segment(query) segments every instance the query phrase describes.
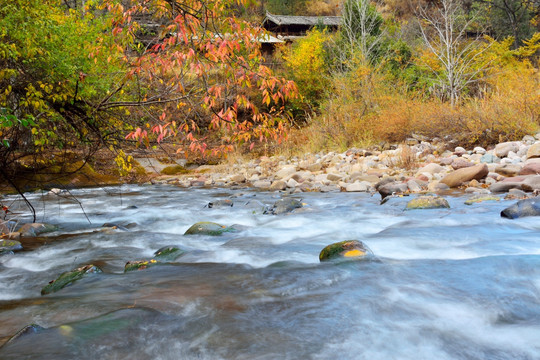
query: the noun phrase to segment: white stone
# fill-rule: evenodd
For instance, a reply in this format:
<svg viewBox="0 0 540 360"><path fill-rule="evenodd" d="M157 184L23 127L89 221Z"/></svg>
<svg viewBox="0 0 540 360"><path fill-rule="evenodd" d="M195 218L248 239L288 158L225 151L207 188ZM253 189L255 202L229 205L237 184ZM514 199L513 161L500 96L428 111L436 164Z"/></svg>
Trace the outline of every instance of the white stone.
<svg viewBox="0 0 540 360"><path fill-rule="evenodd" d="M351 184L348 184L345 189L348 192L364 192L368 191L368 187L363 183L359 182L355 182Z"/></svg>

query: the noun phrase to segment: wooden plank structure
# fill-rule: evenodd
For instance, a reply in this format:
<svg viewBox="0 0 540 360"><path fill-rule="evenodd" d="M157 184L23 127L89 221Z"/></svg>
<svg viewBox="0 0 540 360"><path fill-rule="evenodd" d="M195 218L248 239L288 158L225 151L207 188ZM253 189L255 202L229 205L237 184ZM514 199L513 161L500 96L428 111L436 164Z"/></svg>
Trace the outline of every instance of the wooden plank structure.
<svg viewBox="0 0 540 360"><path fill-rule="evenodd" d="M292 41L297 38L305 36L308 30L319 25L325 27L331 31L335 31L339 28L341 21L341 16L301 16L279 15L275 15L267 12L262 24L262 27L281 40Z"/></svg>

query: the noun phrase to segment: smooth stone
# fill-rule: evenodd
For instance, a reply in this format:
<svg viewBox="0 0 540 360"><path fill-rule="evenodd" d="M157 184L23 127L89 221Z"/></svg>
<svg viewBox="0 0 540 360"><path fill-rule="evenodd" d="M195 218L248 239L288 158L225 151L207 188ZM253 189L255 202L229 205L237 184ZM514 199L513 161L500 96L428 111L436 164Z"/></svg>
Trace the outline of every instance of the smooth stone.
<svg viewBox="0 0 540 360"><path fill-rule="evenodd" d="M225 200L216 200L208 203L208 208L220 208L233 207L234 203L232 200L228 199L223 199Z"/></svg>
<svg viewBox="0 0 540 360"><path fill-rule="evenodd" d="M355 183L348 184L346 185L345 190L348 192L364 192L368 191L368 186L361 182L353 182Z"/></svg>
<svg viewBox="0 0 540 360"><path fill-rule="evenodd" d="M288 177L292 175L297 171L296 166L292 165L288 166L286 166L281 169L275 173L275 177L279 179L282 179Z"/></svg>
<svg viewBox="0 0 540 360"><path fill-rule="evenodd" d="M496 167L495 172L501 175L506 176L514 176L518 174L522 168L520 165L510 164L506 164L504 165L500 165Z"/></svg>
<svg viewBox="0 0 540 360"><path fill-rule="evenodd" d="M335 260L355 260L368 258L374 255L369 248L362 242L357 240L347 240L331 244L322 249L319 255L319 259L321 262Z"/></svg>
<svg viewBox="0 0 540 360"><path fill-rule="evenodd" d="M330 185L325 185L319 188L319 191L323 193L334 192L339 192L341 189L339 185L333 184L328 184Z"/></svg>
<svg viewBox="0 0 540 360"><path fill-rule="evenodd" d="M68 272L61 274L57 279L52 281L41 290L41 295L46 295L58 291L84 277L85 275L95 273L102 273L101 269L95 265L89 264Z"/></svg>
<svg viewBox="0 0 540 360"><path fill-rule="evenodd" d="M503 193L507 192L512 189L521 189L521 182L498 182L489 186L489 190L493 193Z"/></svg>
<svg viewBox="0 0 540 360"><path fill-rule="evenodd" d="M277 201L273 204L272 208L264 212L270 214L277 215L291 212L295 210L295 209L302 208L303 206L302 202L296 199L286 197L288 198L284 198Z"/></svg>
<svg viewBox="0 0 540 360"><path fill-rule="evenodd" d="M486 201L500 201L500 198L496 196L490 195L478 194L480 195L475 195L471 197L464 202L465 205L471 205L475 203L478 203Z"/></svg>
<svg viewBox="0 0 540 360"><path fill-rule="evenodd" d="M451 208L447 200L441 197L437 196L420 196L413 199L408 202L405 210L424 209L430 209Z"/></svg>
<svg viewBox="0 0 540 360"><path fill-rule="evenodd" d="M217 236L227 232L232 232L237 231L233 227L229 227L212 222L198 222L190 227L183 235L204 235Z"/></svg>
<svg viewBox="0 0 540 360"><path fill-rule="evenodd" d="M529 135L526 135L522 138L522 142L526 143L526 144L530 145L534 144L536 140L533 136Z"/></svg>
<svg viewBox="0 0 540 360"><path fill-rule="evenodd" d="M518 200L527 199L528 197L527 193L522 190L518 189L510 189L505 197L505 200Z"/></svg>
<svg viewBox="0 0 540 360"><path fill-rule="evenodd" d="M291 178L287 181L287 184L286 184L288 188L296 188L299 184L295 179Z"/></svg>
<svg viewBox="0 0 540 360"><path fill-rule="evenodd" d="M521 189L527 192L532 192L538 190L540 190L540 175L533 175L529 176L523 181L521 185Z"/></svg>
<svg viewBox="0 0 540 360"><path fill-rule="evenodd" d="M408 187L406 183L396 182L392 182L380 187L379 187L378 191L381 195L382 199L386 197L391 195L403 193L408 191Z"/></svg>
<svg viewBox="0 0 540 360"><path fill-rule="evenodd" d="M455 170L456 170L468 167L474 166L474 164L462 158L457 158L452 162L451 167Z"/></svg>
<svg viewBox="0 0 540 360"><path fill-rule="evenodd" d="M523 217L536 216L540 216L540 200L539 196L534 198L521 200L515 204L505 209L501 212L501 216L510 219L514 219Z"/></svg>
<svg viewBox="0 0 540 360"><path fill-rule="evenodd" d="M414 180L411 180L407 181L407 186L409 191L415 193L422 191L422 187Z"/></svg>
<svg viewBox="0 0 540 360"><path fill-rule="evenodd" d="M269 189L272 184L270 181L266 180L257 180L252 183L253 187L261 189Z"/></svg>
<svg viewBox="0 0 540 360"><path fill-rule="evenodd" d="M519 172L519 175L539 175L540 173L540 161L527 161L524 166L523 166ZM534 160L536 159L531 159Z"/></svg>
<svg viewBox="0 0 540 360"><path fill-rule="evenodd" d="M519 151L519 144L516 142L511 141L513 142L505 142L497 144L494 150L494 155L500 158L506 157L510 151L515 152Z"/></svg>
<svg viewBox="0 0 540 360"><path fill-rule="evenodd" d="M476 147L473 149L473 153L483 155L486 153L486 149L485 149L482 147Z"/></svg>
<svg viewBox="0 0 540 360"><path fill-rule="evenodd" d="M275 180L271 185L269 189L271 191L277 191L284 190L287 188L287 184L285 181L281 180Z"/></svg>
<svg viewBox="0 0 540 360"><path fill-rule="evenodd" d="M483 155L480 160L481 163L497 163L500 159L494 155L490 153L487 153Z"/></svg>
<svg viewBox="0 0 540 360"><path fill-rule="evenodd" d="M433 174L442 172L444 169L444 167L438 164L434 163L429 163L421 168L417 171L415 176L419 176L421 174L426 173Z"/></svg>
<svg viewBox="0 0 540 360"><path fill-rule="evenodd" d="M486 164L479 164L473 166L456 170L446 175L440 182L445 184L452 188L459 186L463 183L474 179L479 180L487 176L488 172L488 168Z"/></svg>
<svg viewBox="0 0 540 360"><path fill-rule="evenodd" d="M327 175L327 179L330 181L334 182L342 180L343 176L342 175L330 173L330 174Z"/></svg>
<svg viewBox="0 0 540 360"><path fill-rule="evenodd" d="M532 158L536 158L540 157L540 142L539 142L532 144L529 148L527 152L526 157L528 159Z"/></svg>
<svg viewBox="0 0 540 360"><path fill-rule="evenodd" d="M173 261L180 257L186 253L185 251L177 247L173 246L166 246L157 250L154 254L154 258L161 261Z"/></svg>
<svg viewBox="0 0 540 360"><path fill-rule="evenodd" d="M230 180L237 183L242 183L246 181L246 177L244 175L240 174L236 174L232 176L231 176Z"/></svg>

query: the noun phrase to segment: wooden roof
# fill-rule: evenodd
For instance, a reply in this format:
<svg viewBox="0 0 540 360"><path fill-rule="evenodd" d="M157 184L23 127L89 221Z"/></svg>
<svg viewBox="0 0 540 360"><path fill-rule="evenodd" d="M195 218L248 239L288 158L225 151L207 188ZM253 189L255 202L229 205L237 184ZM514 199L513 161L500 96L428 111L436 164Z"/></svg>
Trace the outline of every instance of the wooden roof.
<svg viewBox="0 0 540 360"><path fill-rule="evenodd" d="M315 26L321 24L327 26L339 26L341 22L341 16L301 16L279 15L274 15L268 12L267 12L264 20L263 21L263 27L272 23L276 25L294 25Z"/></svg>

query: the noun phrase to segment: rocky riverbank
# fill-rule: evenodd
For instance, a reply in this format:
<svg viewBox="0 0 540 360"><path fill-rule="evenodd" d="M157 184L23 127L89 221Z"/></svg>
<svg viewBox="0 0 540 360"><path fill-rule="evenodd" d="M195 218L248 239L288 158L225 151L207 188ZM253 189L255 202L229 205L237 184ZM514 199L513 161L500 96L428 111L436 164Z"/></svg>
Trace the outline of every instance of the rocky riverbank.
<svg viewBox="0 0 540 360"><path fill-rule="evenodd" d="M352 148L342 153L333 152L312 154L288 158L284 156L263 157L247 162L237 162L229 165L201 166L187 174L158 176L151 181L155 184L166 183L184 187L203 186L235 187L248 186L263 190L278 191L293 193L310 191L329 192L372 192L379 191L383 197L394 194L436 192L454 189L476 194L509 193L508 197L521 198L540 190L540 133L535 136L526 136L520 141L504 142L488 148L477 147L470 149L459 147L437 140L409 139L406 144L395 145L385 150Z"/></svg>

